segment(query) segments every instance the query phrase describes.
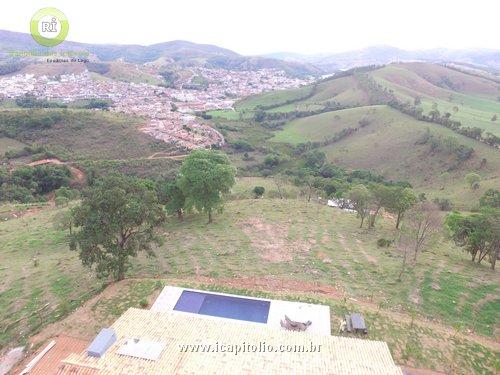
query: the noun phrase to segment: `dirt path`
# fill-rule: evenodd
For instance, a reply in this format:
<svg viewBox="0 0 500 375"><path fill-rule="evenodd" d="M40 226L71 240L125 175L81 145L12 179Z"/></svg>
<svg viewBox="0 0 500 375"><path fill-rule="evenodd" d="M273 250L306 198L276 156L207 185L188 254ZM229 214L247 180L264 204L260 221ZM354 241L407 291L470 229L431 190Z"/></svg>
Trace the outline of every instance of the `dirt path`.
<svg viewBox="0 0 500 375"><path fill-rule="evenodd" d="M174 155L169 154L165 154L165 152L157 152L145 158L150 160L153 159L166 159L181 160L188 156L188 154Z"/></svg>
<svg viewBox="0 0 500 375"><path fill-rule="evenodd" d="M360 251L364 256L368 262L372 263L374 265L378 265L378 261L377 258L367 253L364 249L362 245L363 245L363 242L361 240L357 239L356 238L356 243Z"/></svg>

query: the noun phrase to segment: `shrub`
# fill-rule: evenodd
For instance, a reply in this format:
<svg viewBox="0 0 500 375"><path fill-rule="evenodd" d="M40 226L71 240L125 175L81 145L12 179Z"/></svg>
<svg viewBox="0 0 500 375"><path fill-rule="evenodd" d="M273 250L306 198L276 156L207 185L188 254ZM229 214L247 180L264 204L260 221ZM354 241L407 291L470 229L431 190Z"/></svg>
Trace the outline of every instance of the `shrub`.
<svg viewBox="0 0 500 375"><path fill-rule="evenodd" d="M262 197L265 191L265 188L261 186L255 186L253 190L253 191L255 198L259 198Z"/></svg>
<svg viewBox="0 0 500 375"><path fill-rule="evenodd" d="M450 200L446 198L435 198L434 201L434 203L438 206L441 211L450 211L452 208L452 204Z"/></svg>
<svg viewBox="0 0 500 375"><path fill-rule="evenodd" d="M382 248L384 247L388 247L395 241L387 239L383 238L379 238L377 241L377 246Z"/></svg>
<svg viewBox="0 0 500 375"><path fill-rule="evenodd" d="M140 307L144 308L148 307L149 304L146 298L142 298L139 302Z"/></svg>
<svg viewBox="0 0 500 375"><path fill-rule="evenodd" d="M280 160L280 155L276 154L267 154L264 159L264 164L269 167L273 167L278 165L280 163L281 159Z"/></svg>
<svg viewBox="0 0 500 375"><path fill-rule="evenodd" d="M236 150L239 151L253 151L254 149L253 145L248 142L249 141L241 140L237 140L235 141L230 143L231 147Z"/></svg>

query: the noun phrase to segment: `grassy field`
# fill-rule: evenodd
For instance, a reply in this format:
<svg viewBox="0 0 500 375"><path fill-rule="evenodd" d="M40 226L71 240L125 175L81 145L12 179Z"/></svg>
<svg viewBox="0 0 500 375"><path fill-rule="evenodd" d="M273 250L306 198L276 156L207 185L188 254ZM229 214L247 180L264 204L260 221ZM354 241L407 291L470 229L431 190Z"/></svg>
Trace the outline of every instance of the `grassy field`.
<svg viewBox="0 0 500 375"><path fill-rule="evenodd" d="M290 199L272 199L274 187L271 179L240 179L223 214L216 216L215 224L207 225L205 215L189 215L183 224L171 218L165 227L165 244L156 250L157 257L152 259L141 256L134 261L129 277L170 279L179 284L190 283L194 280L210 280L210 285L230 285L234 288L247 289L246 294L264 293L255 290L274 291L274 297L328 303L332 308L332 327L336 328L343 311L361 311L365 314L370 330L369 338L382 339L388 342L398 362L444 370L454 366L461 371L495 373L495 351L482 340L455 335L451 326L463 326L462 332L472 333L497 340L500 333L497 322L500 303L498 298L499 276L485 265L472 264L467 256L443 237L421 255L417 263L406 272L401 282L396 281L401 262L401 254L393 247L381 249L375 245L378 237L395 238L394 223L391 219L381 219L375 230L360 229L355 215L304 201L296 187L288 186ZM29 211L22 217L0 223L0 254L2 261L0 272L0 319L8 328L0 331L0 345L24 340L47 323L60 319L99 291L102 285L89 270L83 269L76 254L68 250L67 232L55 224L64 210L49 208ZM112 321L128 307L138 305L159 287L156 280L130 284L130 288L114 295L105 294L91 303L91 311L99 320L90 319L89 323ZM253 185L266 186L266 197L258 200L250 198ZM317 297L317 291L327 288L335 292L330 296Z"/></svg>
<svg viewBox="0 0 500 375"><path fill-rule="evenodd" d="M394 64L371 73L377 82L390 89L402 100L413 102L416 97L420 97L422 102L421 106L425 113L429 112L435 102L438 106L438 110L443 114L449 111L452 120L460 121L463 126L474 126L479 127L496 135L500 136L500 121L490 121L494 115L500 116L500 104L497 99L500 92L500 85L492 81L457 72L439 65L425 64L404 64L400 65Z"/></svg>
<svg viewBox="0 0 500 375"><path fill-rule="evenodd" d="M318 115L310 116L294 120L286 124L282 131L276 132L274 137L269 140L273 142L283 142L295 145L299 143L310 141L321 141L331 136L342 129L350 127L358 127L360 119L366 119L370 121L376 121L380 119L379 112L384 111L385 106L371 106L367 107L360 107L336 111L326 112Z"/></svg>
<svg viewBox="0 0 500 375"><path fill-rule="evenodd" d="M254 110L260 105L278 105L287 101L290 100L300 99L310 93L311 89L310 85L302 88L295 89L275 91L249 97L242 100L236 103L235 108L240 111Z"/></svg>
<svg viewBox="0 0 500 375"><path fill-rule="evenodd" d="M477 199L486 189L499 186L498 173L500 169L500 160L498 150L466 137L459 135L444 127L432 123L420 122L391 108L384 106L368 106L324 113L319 115L306 117L289 122L282 131L275 132L275 136L269 141L295 144L308 141L321 141L345 128L351 127L360 129L353 134L332 144L322 148L331 162L348 168L373 170L393 180L407 180L418 188L426 190L436 196L450 198L460 205L470 202L471 194ZM449 173L446 180L439 178L453 163L453 158L441 152L429 153L429 146L416 144L427 128L437 137L454 137L462 144L473 147L475 151L473 157ZM483 176L481 188L473 193L465 184L464 176L472 170ZM360 119L367 119L370 123L366 127L358 128ZM485 168L478 169L483 157L489 162Z"/></svg>
<svg viewBox="0 0 500 375"><path fill-rule="evenodd" d="M369 104L368 95L359 85L357 78L353 76L349 76L336 79L338 78L331 79L317 85L316 93L305 101L306 104L324 104L329 101L333 100L342 105L351 106L360 106Z"/></svg>

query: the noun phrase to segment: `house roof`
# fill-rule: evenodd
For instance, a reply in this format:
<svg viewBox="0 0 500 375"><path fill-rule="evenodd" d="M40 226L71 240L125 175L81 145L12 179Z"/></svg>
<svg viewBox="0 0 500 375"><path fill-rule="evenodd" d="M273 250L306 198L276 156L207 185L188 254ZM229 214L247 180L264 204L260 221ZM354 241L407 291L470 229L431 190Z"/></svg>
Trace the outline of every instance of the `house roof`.
<svg viewBox="0 0 500 375"><path fill-rule="evenodd" d="M116 333L118 339L102 358L88 357L85 352L70 355L62 362L69 370L58 374L87 374L74 369L97 371L94 373L105 375L136 374L232 374L236 373L249 374L279 374L286 373L319 374L323 373L338 374L402 375L401 369L394 364L388 346L384 342L332 336L323 336L302 332L279 331L262 326L251 325L229 320L223 322L203 316L172 312L163 312L131 308L120 317L112 326ZM166 347L157 360L149 360L118 354L118 350L127 340L132 338L164 343ZM282 352L278 349L283 345L291 345L308 350L315 346L316 352ZM181 350L181 345L212 345L200 347L198 352L192 347L186 351ZM256 348L267 348L265 352L250 350L254 344ZM216 351L217 344L220 349L224 343L226 352ZM241 351L236 354L234 349L239 345ZM279 352L269 352L270 346Z"/></svg>
<svg viewBox="0 0 500 375"><path fill-rule="evenodd" d="M90 342L65 335L61 335L55 339L55 345L43 356L29 372L30 375L54 375L58 373L62 360L72 353L84 351ZM84 373L80 372L72 374L85 375L94 375L95 373ZM37 354L43 350L43 346Z"/></svg>

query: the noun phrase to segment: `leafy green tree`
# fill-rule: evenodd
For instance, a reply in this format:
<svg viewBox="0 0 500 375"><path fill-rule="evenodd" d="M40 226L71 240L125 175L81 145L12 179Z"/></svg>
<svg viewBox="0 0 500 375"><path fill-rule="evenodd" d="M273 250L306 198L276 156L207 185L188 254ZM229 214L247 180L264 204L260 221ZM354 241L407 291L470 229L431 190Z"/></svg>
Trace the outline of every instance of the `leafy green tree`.
<svg viewBox="0 0 500 375"><path fill-rule="evenodd" d="M70 249L79 251L80 258L85 266L91 267L95 265L98 276L103 277L112 276L115 281L124 279L126 272L130 266L129 258L137 256L139 251L146 251L148 255L153 256L152 244L162 243L156 233L157 228L165 221L165 213L153 189L143 180L118 174L114 174L95 182L94 186L85 191L81 204L72 210L74 232L71 237Z"/></svg>
<svg viewBox="0 0 500 375"><path fill-rule="evenodd" d="M184 219L184 211L186 203L186 197L183 191L179 185L179 181L175 181L167 183L160 187L159 198L160 202L164 204L168 213L172 214L176 214L178 218L181 223Z"/></svg>
<svg viewBox="0 0 500 375"><path fill-rule="evenodd" d="M452 213L447 216L445 221L446 225L450 231L452 238L458 246L464 248L471 256L471 260L480 263L488 256L491 264L491 268L495 270L496 261L500 253L500 210L491 208L487 208L476 214L466 215L456 212Z"/></svg>
<svg viewBox="0 0 500 375"><path fill-rule="evenodd" d="M359 184L353 187L348 193L348 198L352 203L357 213L357 216L361 219L360 228L362 228L365 219L369 212L369 208L372 197L371 193L366 186Z"/></svg>
<svg viewBox="0 0 500 375"><path fill-rule="evenodd" d="M259 198L262 197L265 191L265 188L261 186L255 186L253 190L253 191L255 198Z"/></svg>
<svg viewBox="0 0 500 375"><path fill-rule="evenodd" d="M186 197L186 209L196 208L199 212L204 212L208 214L209 224L213 221L212 215L214 210L221 212L224 204L224 194L228 194L235 181L235 176L236 170L230 163L227 155L215 150L204 150L200 149L192 152L184 161L181 167L179 178L179 186Z"/></svg>
<svg viewBox="0 0 500 375"><path fill-rule="evenodd" d="M413 192L412 188L408 188L394 187L392 191L389 201L386 207L387 210L392 213L397 215L396 224L396 228L398 229L403 218L405 212L413 206L417 202L417 198Z"/></svg>
<svg viewBox="0 0 500 375"><path fill-rule="evenodd" d="M391 187L381 184L377 184L375 183L370 185L370 189L372 196L372 205L373 209L369 221L369 226L370 228L374 227L375 221L377 216L379 212L382 207L388 207L391 201L391 197L393 193L393 189Z"/></svg>
<svg viewBox="0 0 500 375"><path fill-rule="evenodd" d="M273 167L278 165L281 161L281 159L280 155L273 153L271 154L267 154L264 159L264 164L269 167Z"/></svg>
<svg viewBox="0 0 500 375"><path fill-rule="evenodd" d="M326 156L324 152L317 150L312 150L314 151L309 151L305 156L305 166L313 170L316 170L320 168L324 165L326 160Z"/></svg>

